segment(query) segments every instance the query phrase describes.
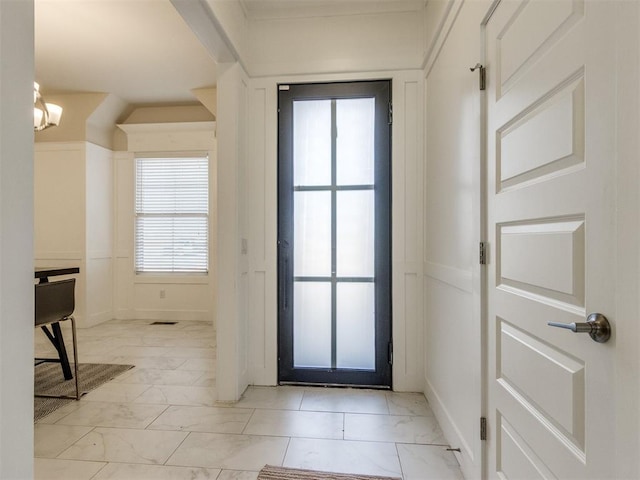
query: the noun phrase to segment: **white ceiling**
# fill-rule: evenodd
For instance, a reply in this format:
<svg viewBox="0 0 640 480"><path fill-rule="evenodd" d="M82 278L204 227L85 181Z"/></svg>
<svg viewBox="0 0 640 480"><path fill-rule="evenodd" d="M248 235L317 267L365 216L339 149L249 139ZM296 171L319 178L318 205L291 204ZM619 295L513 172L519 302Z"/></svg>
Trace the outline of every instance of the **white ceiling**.
<svg viewBox="0 0 640 480"><path fill-rule="evenodd" d="M216 64L168 0L35 0L35 60L36 78L43 92L99 92L112 93L131 104L184 103L197 101L189 90L216 85Z"/></svg>
<svg viewBox="0 0 640 480"><path fill-rule="evenodd" d="M35 61L36 79L40 84L43 93L100 92L111 93L134 105L196 102L192 89L216 86L216 64L173 6L169 0L35 0ZM366 14L421 10L426 0L215 0L220 1L239 1L248 20Z"/></svg>

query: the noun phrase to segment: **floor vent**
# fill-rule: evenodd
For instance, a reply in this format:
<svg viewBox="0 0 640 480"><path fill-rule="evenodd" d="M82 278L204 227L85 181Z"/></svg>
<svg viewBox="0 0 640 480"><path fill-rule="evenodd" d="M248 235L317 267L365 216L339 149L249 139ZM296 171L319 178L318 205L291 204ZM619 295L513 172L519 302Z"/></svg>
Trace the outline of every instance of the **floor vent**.
<svg viewBox="0 0 640 480"><path fill-rule="evenodd" d="M179 322L165 321L156 321L154 322L153 322L149 325L174 325L178 323Z"/></svg>

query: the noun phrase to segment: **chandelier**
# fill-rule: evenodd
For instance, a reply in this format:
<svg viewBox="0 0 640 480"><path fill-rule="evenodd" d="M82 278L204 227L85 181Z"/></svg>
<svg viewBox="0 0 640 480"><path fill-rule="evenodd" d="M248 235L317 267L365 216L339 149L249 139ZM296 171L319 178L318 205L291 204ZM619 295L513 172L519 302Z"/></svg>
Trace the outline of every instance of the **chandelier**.
<svg viewBox="0 0 640 480"><path fill-rule="evenodd" d="M55 104L45 102L39 91L39 84L34 81L34 131L41 131L52 126L59 126L63 108Z"/></svg>

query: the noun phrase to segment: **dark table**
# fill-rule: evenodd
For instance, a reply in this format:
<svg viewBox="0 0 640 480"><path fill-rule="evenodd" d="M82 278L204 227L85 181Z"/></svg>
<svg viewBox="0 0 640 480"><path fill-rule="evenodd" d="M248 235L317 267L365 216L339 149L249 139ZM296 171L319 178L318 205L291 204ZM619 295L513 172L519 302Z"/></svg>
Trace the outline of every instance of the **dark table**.
<svg viewBox="0 0 640 480"><path fill-rule="evenodd" d="M39 283L47 283L50 276L57 276L77 274L80 272L79 267L40 267L35 269L35 278L39 279Z"/></svg>
<svg viewBox="0 0 640 480"><path fill-rule="evenodd" d="M57 321L56 323L51 324L51 331L45 326L40 327L58 352L60 362L65 380L68 380L73 378L60 325ZM50 277L57 276L78 274L80 271L79 267L41 267L35 269L35 278L39 279L39 283L47 283ZM45 361L48 359L37 359L36 360ZM52 361L50 358L48 361Z"/></svg>

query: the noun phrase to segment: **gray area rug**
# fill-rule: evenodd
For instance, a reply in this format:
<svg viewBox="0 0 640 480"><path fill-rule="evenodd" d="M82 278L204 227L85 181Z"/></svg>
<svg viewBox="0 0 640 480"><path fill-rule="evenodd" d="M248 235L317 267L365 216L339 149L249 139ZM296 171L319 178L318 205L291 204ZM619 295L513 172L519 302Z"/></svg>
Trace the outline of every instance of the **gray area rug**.
<svg viewBox="0 0 640 480"><path fill-rule="evenodd" d="M399 477L388 477L352 474L346 474L299 469L266 465L258 474L257 480L400 480Z"/></svg>
<svg viewBox="0 0 640 480"><path fill-rule="evenodd" d="M34 394L63 395L75 395L75 379L65 381L62 372L60 364L56 363L43 363L35 367L34 388ZM134 365L102 364L81 364L78 367L79 386L81 394L87 393L132 368ZM77 400L65 399L34 397L34 422L42 418L64 405ZM71 371L75 368L71 363Z"/></svg>

